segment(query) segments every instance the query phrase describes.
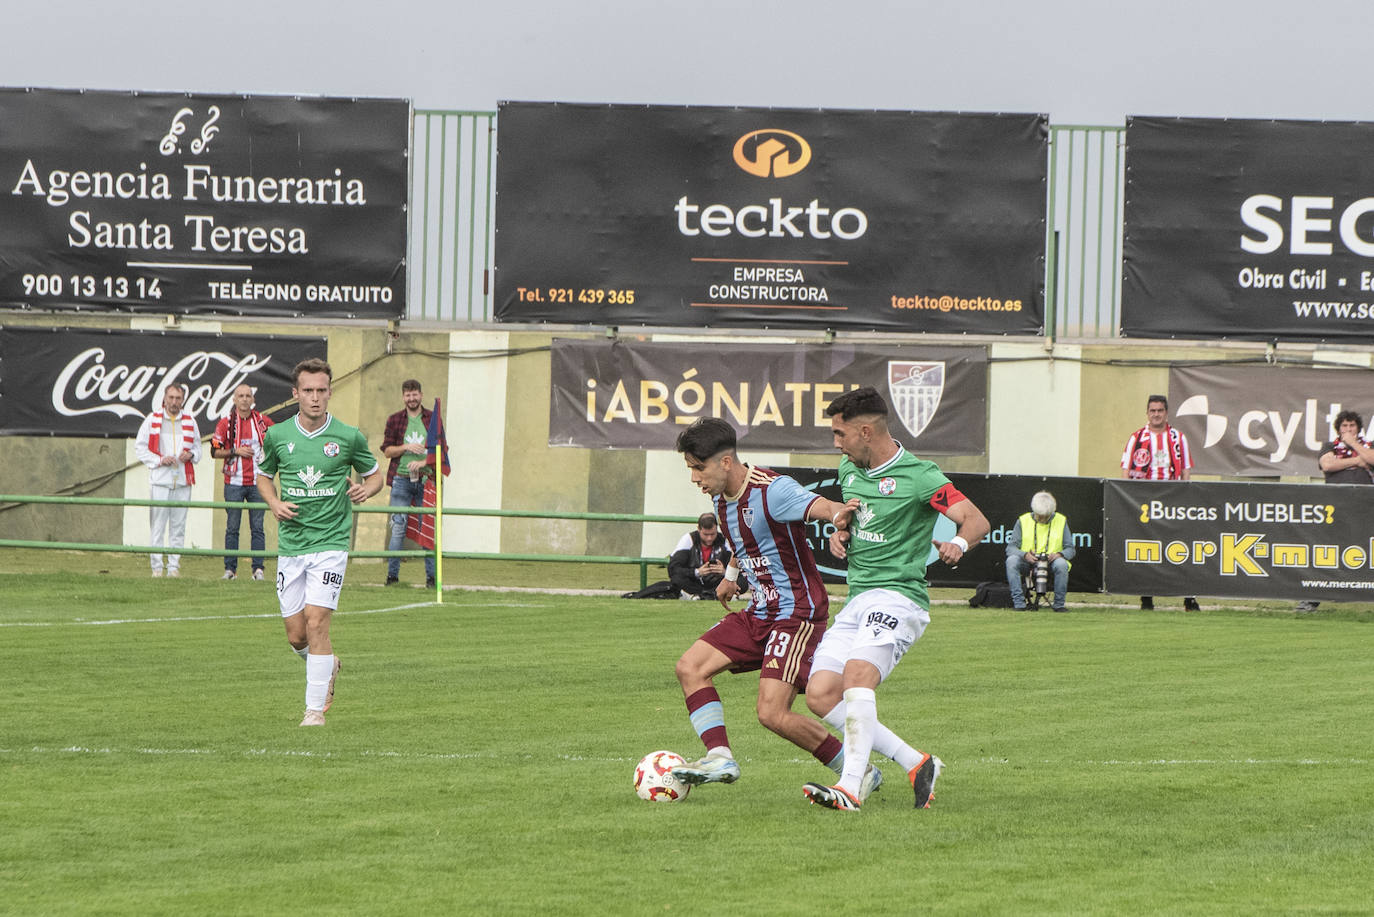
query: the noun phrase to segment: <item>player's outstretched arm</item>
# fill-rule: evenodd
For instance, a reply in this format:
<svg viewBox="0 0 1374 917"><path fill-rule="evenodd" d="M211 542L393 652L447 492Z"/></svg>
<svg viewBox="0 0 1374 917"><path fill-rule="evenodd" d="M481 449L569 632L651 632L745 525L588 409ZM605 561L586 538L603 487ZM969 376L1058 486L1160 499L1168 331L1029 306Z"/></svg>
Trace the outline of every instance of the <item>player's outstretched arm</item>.
<svg viewBox="0 0 1374 917"><path fill-rule="evenodd" d="M950 541L944 542L933 540L942 562L951 567L957 565L965 552L965 544L970 549L990 532L990 524L982 512L969 500L965 499L950 507L944 514L957 525L956 535ZM961 540L964 545L959 544L955 539Z"/></svg>

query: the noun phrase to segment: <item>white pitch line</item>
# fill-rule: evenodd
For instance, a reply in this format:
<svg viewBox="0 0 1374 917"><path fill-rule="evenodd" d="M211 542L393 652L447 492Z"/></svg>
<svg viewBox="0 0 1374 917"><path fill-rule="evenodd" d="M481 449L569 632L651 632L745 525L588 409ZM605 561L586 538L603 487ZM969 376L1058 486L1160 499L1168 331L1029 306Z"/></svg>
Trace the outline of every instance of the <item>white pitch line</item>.
<svg viewBox="0 0 1374 917"><path fill-rule="evenodd" d="M223 620L243 620L281 618L279 613L258 614L187 616L157 618L90 620L78 619L56 622L0 622L0 628L11 627L30 627L35 628L73 626L101 626L212 621ZM471 607L494 608L500 607L541 608L548 606L540 603L484 603L480 605L451 606L430 601L382 608L344 611L334 611L335 616L367 615L388 613L403 610L432 607Z"/></svg>

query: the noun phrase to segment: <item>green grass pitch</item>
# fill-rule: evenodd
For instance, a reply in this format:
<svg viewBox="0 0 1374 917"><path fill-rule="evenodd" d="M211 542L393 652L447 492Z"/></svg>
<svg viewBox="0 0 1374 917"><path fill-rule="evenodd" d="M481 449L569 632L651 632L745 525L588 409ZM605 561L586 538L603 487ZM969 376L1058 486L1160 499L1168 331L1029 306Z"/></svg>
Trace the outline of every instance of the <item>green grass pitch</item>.
<svg viewBox="0 0 1374 917"><path fill-rule="evenodd" d="M895 765L885 786L855 816L807 806L800 785L830 772L753 720L754 675L718 679L743 777L736 785L696 787L682 804L647 804L633 794L630 772L640 756L659 747L699 755L672 670L675 659L717 615L710 602L630 602L611 597L451 590L440 607L423 589L379 587L381 564L353 563L333 630L344 666L327 727L301 730L304 666L286 647L270 582L219 582L214 559L189 559L182 580L149 580L143 558L6 550L0 565L0 914L1142 914L1367 913L1374 905L1373 633L1369 606L1335 606L1297 617L1288 603L1216 605L1187 616L1162 599L1153 614L1072 595L1073 614L1018 614L937 603L930 629L878 694L881 719L948 763L931 810L917 812ZM627 571L468 566L445 564L449 581L562 582L630 577Z"/></svg>

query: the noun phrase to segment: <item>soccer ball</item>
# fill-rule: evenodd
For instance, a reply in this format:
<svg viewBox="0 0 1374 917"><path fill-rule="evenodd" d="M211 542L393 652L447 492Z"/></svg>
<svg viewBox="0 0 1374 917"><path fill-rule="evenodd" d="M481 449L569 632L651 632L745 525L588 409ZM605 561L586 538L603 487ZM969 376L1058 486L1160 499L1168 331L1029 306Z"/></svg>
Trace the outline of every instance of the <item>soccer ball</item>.
<svg viewBox="0 0 1374 917"><path fill-rule="evenodd" d="M636 765L634 772L634 784L636 792L640 798L651 801L674 802L684 800L690 791L690 786L676 778L671 772L671 768L685 764L685 759L673 752L660 749L647 755Z"/></svg>

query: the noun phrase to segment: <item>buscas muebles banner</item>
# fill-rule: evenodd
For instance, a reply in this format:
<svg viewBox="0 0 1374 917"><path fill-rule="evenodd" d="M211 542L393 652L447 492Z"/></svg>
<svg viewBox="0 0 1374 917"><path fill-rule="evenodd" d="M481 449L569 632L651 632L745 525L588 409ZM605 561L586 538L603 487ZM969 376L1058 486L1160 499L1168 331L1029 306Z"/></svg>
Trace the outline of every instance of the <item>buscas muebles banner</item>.
<svg viewBox="0 0 1374 917"><path fill-rule="evenodd" d="M245 382L254 388L257 409L266 410L292 399L292 369L297 362L311 357L326 358L326 338L255 335L217 335L174 332L106 331L65 328L0 327L0 435L134 437L145 415L161 408L163 389L173 381L187 385L186 410L202 422L202 432L209 432L206 423L229 415L234 388Z"/></svg>
<svg viewBox="0 0 1374 917"><path fill-rule="evenodd" d="M1129 336L1317 340L1369 339L1374 336L1374 123L1135 117L1127 125L1122 331Z"/></svg>
<svg viewBox="0 0 1374 917"><path fill-rule="evenodd" d="M406 100L353 99L0 89L0 297L0 307L112 309L135 312L248 314L396 318L405 312L410 109Z"/></svg>
<svg viewBox="0 0 1374 917"><path fill-rule="evenodd" d="M840 393L869 384L880 390L890 406L889 426L895 438L919 454L983 455L986 444L987 358L984 347L951 347L761 344L712 344L557 339L553 341L549 445L597 448L673 449L680 430L700 417L718 417L731 423L738 433L740 448L801 453L832 452L833 442L826 406Z"/></svg>
<svg viewBox="0 0 1374 917"><path fill-rule="evenodd" d="M495 316L500 321L686 326L808 327L951 333L1039 334L1043 324L1047 120L1044 115L508 103L500 105L497 162Z"/></svg>
<svg viewBox="0 0 1374 917"><path fill-rule="evenodd" d="M1369 487L1359 485L1119 481L1105 481L1104 555L1107 592L1149 595L1203 595L1239 597L1366 601L1374 592L1374 542L1369 529Z"/></svg>

